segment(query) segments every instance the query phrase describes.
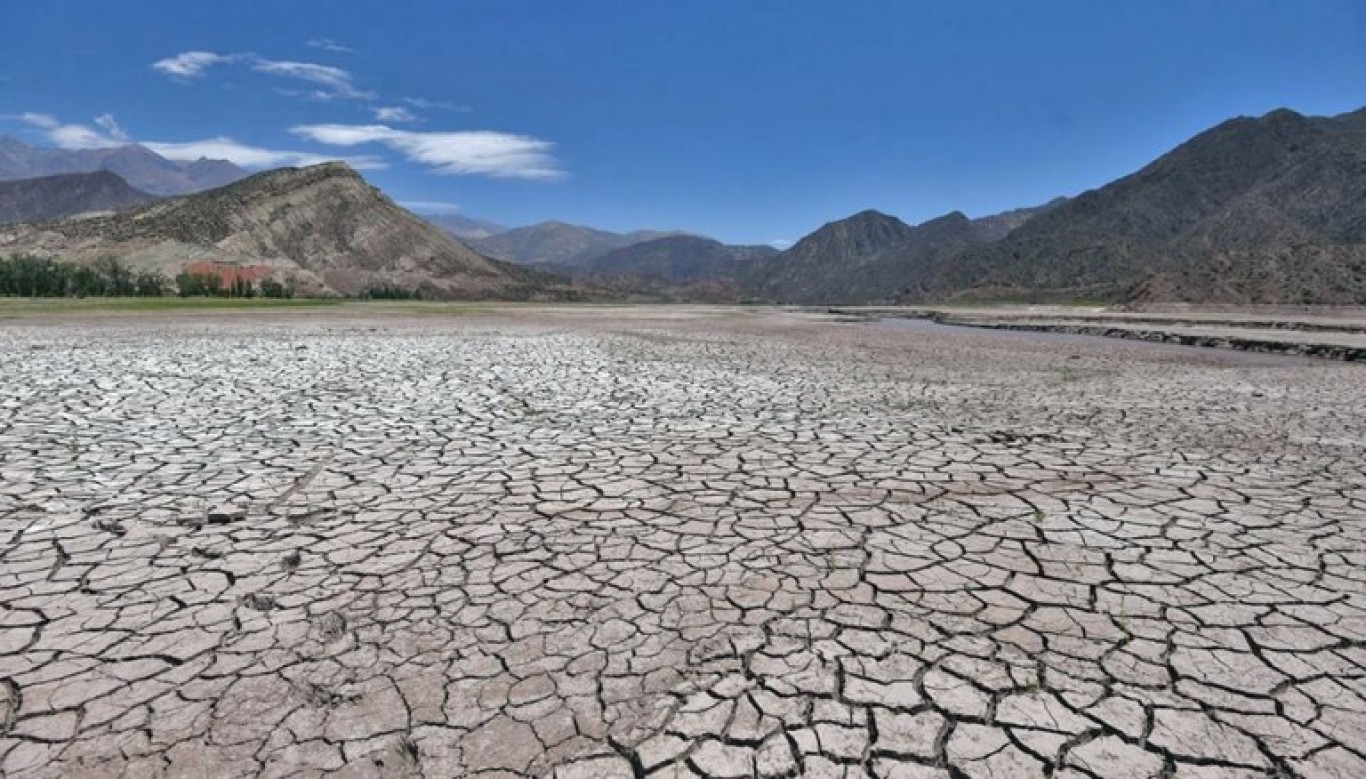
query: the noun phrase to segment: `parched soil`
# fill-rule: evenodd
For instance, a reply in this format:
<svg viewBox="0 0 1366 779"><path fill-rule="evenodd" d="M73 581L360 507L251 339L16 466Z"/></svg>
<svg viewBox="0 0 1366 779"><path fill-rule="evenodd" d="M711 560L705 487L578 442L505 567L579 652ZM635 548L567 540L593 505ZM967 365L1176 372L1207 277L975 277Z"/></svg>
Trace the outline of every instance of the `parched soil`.
<svg viewBox="0 0 1366 779"><path fill-rule="evenodd" d="M915 330L770 309L509 307L445 316L324 310L308 314L73 317L11 321L0 327L0 770L4 776L648 776L1107 777L1366 776L1366 366L1336 361L984 330Z"/></svg>

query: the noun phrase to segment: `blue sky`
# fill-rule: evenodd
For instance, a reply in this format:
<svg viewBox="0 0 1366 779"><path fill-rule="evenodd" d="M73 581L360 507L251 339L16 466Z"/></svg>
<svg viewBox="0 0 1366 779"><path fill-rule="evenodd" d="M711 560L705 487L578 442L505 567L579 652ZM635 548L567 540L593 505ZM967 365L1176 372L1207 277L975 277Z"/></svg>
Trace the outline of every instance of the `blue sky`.
<svg viewBox="0 0 1366 779"><path fill-rule="evenodd" d="M437 204L514 226L554 218L612 229L680 228L739 243L793 240L825 222L873 207L914 223L959 208L973 217L1090 189L1135 169L1191 135L1234 115L1257 115L1282 105L1310 114L1334 114L1366 106L1366 4L1358 0L1127 2L913 2L909 0L473 0L461 2L92 2L0 0L0 131L34 143L76 146L135 140L168 154L224 156L258 167L345 156L400 202Z"/></svg>

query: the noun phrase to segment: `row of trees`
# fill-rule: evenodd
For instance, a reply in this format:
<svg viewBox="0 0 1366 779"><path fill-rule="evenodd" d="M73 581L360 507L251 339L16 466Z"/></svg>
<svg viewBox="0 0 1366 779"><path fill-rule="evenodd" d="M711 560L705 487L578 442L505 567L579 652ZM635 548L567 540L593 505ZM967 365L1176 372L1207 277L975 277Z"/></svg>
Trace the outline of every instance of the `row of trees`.
<svg viewBox="0 0 1366 779"><path fill-rule="evenodd" d="M261 298L289 299L296 295L293 287L268 277L255 282L239 276L225 284L221 274L184 272L176 276L173 284L160 273L130 268L114 257L102 258L89 265L80 265L32 255L19 254L0 258L0 296L37 297L158 297L172 295L183 297ZM384 284L368 288L357 296L361 299L386 300L412 300L421 298L420 292L395 285Z"/></svg>
<svg viewBox="0 0 1366 779"><path fill-rule="evenodd" d="M8 258L0 258L0 295L32 297L77 297L94 296L159 297L168 293L166 279L159 273L131 269L113 258L103 258L89 265L78 265L30 255L15 255Z"/></svg>
<svg viewBox="0 0 1366 779"><path fill-rule="evenodd" d="M175 278L173 286L162 274L152 271L132 269L115 258L102 258L86 266L31 255L20 254L0 258L0 296L37 297L159 297L177 294L182 297L279 298L293 298L294 288L268 277L255 283L240 277L225 285L219 275L211 273L182 273Z"/></svg>
<svg viewBox="0 0 1366 779"><path fill-rule="evenodd" d="M270 278L264 278L255 283L245 278L237 277L224 286L222 277L217 274L184 272L176 276L176 287L181 297L269 298L286 299L295 297L293 287Z"/></svg>
<svg viewBox="0 0 1366 779"><path fill-rule="evenodd" d="M370 287L358 295L359 299L380 300L417 300L421 299L420 291L405 288L395 285L383 284Z"/></svg>

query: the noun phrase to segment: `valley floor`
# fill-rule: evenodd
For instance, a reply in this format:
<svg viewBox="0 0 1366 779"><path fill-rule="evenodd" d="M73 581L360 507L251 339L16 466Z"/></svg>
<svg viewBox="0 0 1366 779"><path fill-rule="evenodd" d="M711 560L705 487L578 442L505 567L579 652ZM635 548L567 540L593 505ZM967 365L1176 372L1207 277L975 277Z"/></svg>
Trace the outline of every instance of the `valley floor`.
<svg viewBox="0 0 1366 779"><path fill-rule="evenodd" d="M775 309L385 305L177 312L0 310L0 750L5 776L203 775L656 776L1114 777L1366 777L1366 372L1349 362L1091 338L935 327Z"/></svg>

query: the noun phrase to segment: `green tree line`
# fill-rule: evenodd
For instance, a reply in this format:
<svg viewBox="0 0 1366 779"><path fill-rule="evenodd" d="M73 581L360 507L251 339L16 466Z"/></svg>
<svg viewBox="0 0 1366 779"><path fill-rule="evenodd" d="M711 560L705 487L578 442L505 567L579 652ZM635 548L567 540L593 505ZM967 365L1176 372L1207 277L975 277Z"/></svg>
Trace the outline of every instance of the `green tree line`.
<svg viewBox="0 0 1366 779"><path fill-rule="evenodd" d="M88 265L71 263L27 254L18 254L0 258L0 296L37 297L155 297L178 295L182 297L293 298L293 287L267 277L256 283L239 278L224 286L218 274L180 273L171 284L162 274L152 271L132 269L113 257L101 258Z"/></svg>
<svg viewBox="0 0 1366 779"><path fill-rule="evenodd" d="M102 258L89 265L79 265L31 255L20 254L0 259L0 295L32 297L80 297L93 296L158 297L168 293L166 279L159 273L131 269L114 258Z"/></svg>
<svg viewBox="0 0 1366 779"><path fill-rule="evenodd" d="M294 288L270 278L264 278L255 283L243 278L236 278L225 285L218 274L208 274L184 272L176 276L176 288L181 297L271 298L282 299L294 298Z"/></svg>
<svg viewBox="0 0 1366 779"><path fill-rule="evenodd" d="M181 297L268 298L287 299L296 296L293 286L267 277L255 282L238 277L225 284L220 274L183 272L171 280L157 272L130 268L116 258L106 257L87 265L73 263L27 254L0 257L0 296L37 297L156 297L176 295ZM389 284L379 284L368 288L354 297L364 300L413 300L422 298L420 291Z"/></svg>

